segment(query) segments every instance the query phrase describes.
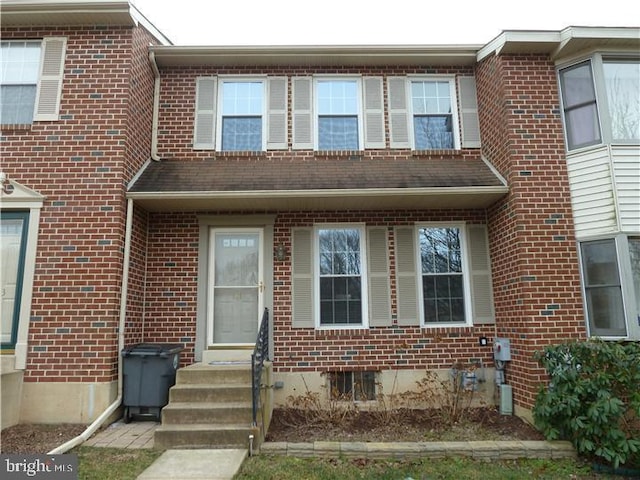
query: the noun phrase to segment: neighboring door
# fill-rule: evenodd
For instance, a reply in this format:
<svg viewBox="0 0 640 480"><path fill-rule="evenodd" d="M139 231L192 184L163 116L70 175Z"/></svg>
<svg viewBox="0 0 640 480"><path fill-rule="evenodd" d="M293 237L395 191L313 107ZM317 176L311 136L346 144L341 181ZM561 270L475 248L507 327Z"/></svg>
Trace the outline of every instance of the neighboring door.
<svg viewBox="0 0 640 480"><path fill-rule="evenodd" d="M20 298L22 287L22 279L24 268L27 229L29 213L23 212L3 212L0 224L0 285L1 303L0 336L3 349L10 349L14 348L16 341L19 315L20 311Z"/></svg>
<svg viewBox="0 0 640 480"><path fill-rule="evenodd" d="M239 344L255 344L262 309L264 288L262 262L263 236L263 229L230 229L212 228L210 238L208 317L208 341L210 345Z"/></svg>

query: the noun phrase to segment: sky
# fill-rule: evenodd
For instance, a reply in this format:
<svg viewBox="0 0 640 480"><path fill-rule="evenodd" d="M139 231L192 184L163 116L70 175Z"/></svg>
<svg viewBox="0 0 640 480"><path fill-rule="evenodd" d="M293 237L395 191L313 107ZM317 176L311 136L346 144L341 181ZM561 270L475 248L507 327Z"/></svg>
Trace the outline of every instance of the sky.
<svg viewBox="0 0 640 480"><path fill-rule="evenodd" d="M640 1L636 0L360 0L322 0L315 2L308 0L132 0L145 17L176 45L394 45L409 45L486 44L504 30L559 30L568 26L640 26Z"/></svg>

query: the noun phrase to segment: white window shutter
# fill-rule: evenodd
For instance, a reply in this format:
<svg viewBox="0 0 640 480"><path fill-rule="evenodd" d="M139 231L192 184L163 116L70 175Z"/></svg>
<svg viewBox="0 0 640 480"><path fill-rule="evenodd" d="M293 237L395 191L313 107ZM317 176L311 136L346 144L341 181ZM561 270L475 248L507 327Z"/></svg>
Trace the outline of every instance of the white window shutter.
<svg viewBox="0 0 640 480"><path fill-rule="evenodd" d="M389 256L387 238L387 229L384 227L371 227L367 229L368 247L368 257L369 315L369 326L392 326L390 299L389 268Z"/></svg>
<svg viewBox="0 0 640 480"><path fill-rule="evenodd" d="M314 272L313 263L313 231L309 228L300 228L292 230L292 327L297 328L311 328L315 327L313 314L314 310L314 282L313 276Z"/></svg>
<svg viewBox="0 0 640 480"><path fill-rule="evenodd" d="M390 148L410 148L410 142L409 113L407 103L407 81L406 77L389 77L388 82L389 110L390 140Z"/></svg>
<svg viewBox="0 0 640 480"><path fill-rule="evenodd" d="M287 149L287 133L288 129L287 118L287 105L288 101L287 92L287 77L269 77L267 84L268 92L267 96L268 100L267 127L267 150L278 150Z"/></svg>
<svg viewBox="0 0 640 480"><path fill-rule="evenodd" d="M476 84L475 77L461 77L458 77L458 87L460 99L460 114L461 122L462 148L481 148L480 131L476 90Z"/></svg>
<svg viewBox="0 0 640 480"><path fill-rule="evenodd" d="M467 235L469 255L469 266L471 286L473 321L474 324L495 324L495 318L489 250L488 234L486 225L467 225Z"/></svg>
<svg viewBox="0 0 640 480"><path fill-rule="evenodd" d="M313 149L313 122L312 93L313 81L312 77L293 77L292 82L293 106L292 118L293 138L292 146L294 150L307 149Z"/></svg>
<svg viewBox="0 0 640 480"><path fill-rule="evenodd" d="M397 307L398 325L412 326L416 326L420 325L418 302L418 277L415 245L416 235L415 229L411 227L398 227L395 231L396 259Z"/></svg>
<svg viewBox="0 0 640 480"><path fill-rule="evenodd" d="M217 77L198 77L196 80L196 90L194 131L193 148L201 150L211 150L215 148L216 97L217 95Z"/></svg>
<svg viewBox="0 0 640 480"><path fill-rule="evenodd" d="M386 148L385 139L383 85L382 77L363 77L364 116L365 148Z"/></svg>
<svg viewBox="0 0 640 480"><path fill-rule="evenodd" d="M36 95L34 115L34 121L53 121L58 120L64 72L66 45L67 39L64 37L45 37L42 42L42 52L40 70L40 75Z"/></svg>

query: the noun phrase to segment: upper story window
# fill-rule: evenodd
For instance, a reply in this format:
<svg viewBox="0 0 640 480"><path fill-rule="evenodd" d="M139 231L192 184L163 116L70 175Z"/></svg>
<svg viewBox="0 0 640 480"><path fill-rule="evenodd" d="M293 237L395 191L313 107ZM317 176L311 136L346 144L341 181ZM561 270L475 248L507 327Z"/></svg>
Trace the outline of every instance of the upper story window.
<svg viewBox="0 0 640 480"><path fill-rule="evenodd" d="M317 150L358 150L360 143L360 127L359 82L354 79L349 80L317 80L316 85L317 137Z"/></svg>
<svg viewBox="0 0 640 480"><path fill-rule="evenodd" d="M425 81L411 81L411 99L414 141L415 149L419 150L434 149L454 149L454 129L452 101L452 82L446 81Z"/></svg>
<svg viewBox="0 0 640 480"><path fill-rule="evenodd" d="M387 78L390 144L391 148L409 148L416 150L480 148L480 135L475 78L470 76L429 75L425 76L391 77Z"/></svg>
<svg viewBox="0 0 640 480"><path fill-rule="evenodd" d="M220 115L218 136L222 151L259 151L264 150L263 122L264 114L264 81L238 81L222 80L220 84Z"/></svg>
<svg viewBox="0 0 640 480"><path fill-rule="evenodd" d="M35 121L57 120L61 96L66 44L66 37L48 37L40 41L33 40L21 41L0 41L0 123L5 125L14 124L29 124Z"/></svg>
<svg viewBox="0 0 640 480"><path fill-rule="evenodd" d="M11 42L1 42L0 59L1 88L0 95L0 115L2 124L27 124L32 123L33 119L37 88L40 69L41 46L40 42L29 41Z"/></svg>
<svg viewBox="0 0 640 480"><path fill-rule="evenodd" d="M565 132L568 151L603 143L638 143L640 139L640 60L596 55L591 59L559 70L561 94L563 108Z"/></svg>
<svg viewBox="0 0 640 480"><path fill-rule="evenodd" d="M288 145L287 133L288 129L287 119L288 81L286 77L222 77L211 76L195 78L195 99L193 149L229 151L257 151L287 149Z"/></svg>

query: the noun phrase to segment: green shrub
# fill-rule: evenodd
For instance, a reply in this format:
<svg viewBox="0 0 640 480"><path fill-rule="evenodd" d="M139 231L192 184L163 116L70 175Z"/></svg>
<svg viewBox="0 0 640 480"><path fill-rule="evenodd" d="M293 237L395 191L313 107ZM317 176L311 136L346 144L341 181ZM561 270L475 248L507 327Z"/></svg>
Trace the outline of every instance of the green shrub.
<svg viewBox="0 0 640 480"><path fill-rule="evenodd" d="M543 352L538 352L537 359L546 369L550 377L550 384L540 388L533 411L533 415L536 425L544 434L548 440L561 439L570 440L580 454L602 458L617 468L621 464L640 467L640 343L606 342L601 339L547 346Z"/></svg>

